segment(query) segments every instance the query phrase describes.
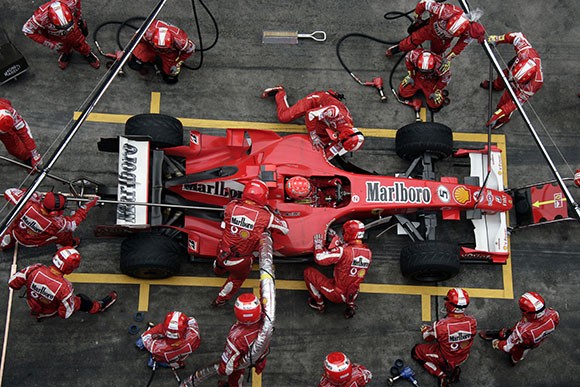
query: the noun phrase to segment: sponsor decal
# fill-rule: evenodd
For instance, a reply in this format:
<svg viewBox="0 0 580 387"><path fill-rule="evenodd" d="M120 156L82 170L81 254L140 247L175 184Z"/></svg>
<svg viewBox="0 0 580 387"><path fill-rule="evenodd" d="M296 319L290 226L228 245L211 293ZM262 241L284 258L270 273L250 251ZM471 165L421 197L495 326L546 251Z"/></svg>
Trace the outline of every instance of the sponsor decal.
<svg viewBox="0 0 580 387"><path fill-rule="evenodd" d="M449 341L451 343L458 343L470 340L472 336L471 330L469 322L465 321L466 322L452 323L447 326Z"/></svg>
<svg viewBox="0 0 580 387"><path fill-rule="evenodd" d="M437 188L437 194L439 199L444 203L448 203L450 200L450 193L446 186L445 186L442 185Z"/></svg>
<svg viewBox="0 0 580 387"><path fill-rule="evenodd" d="M235 206L232 212L230 221L231 227L232 232L234 232L234 228L241 228L247 230L253 230L256 224L257 219L259 214L258 211L242 206Z"/></svg>
<svg viewBox="0 0 580 387"><path fill-rule="evenodd" d="M487 191L486 194L487 205L491 207L493 204L493 199L494 201L493 194L489 191Z"/></svg>
<svg viewBox="0 0 580 387"><path fill-rule="evenodd" d="M559 192L554 194L554 208L562 208L564 205L562 197L562 193Z"/></svg>
<svg viewBox="0 0 580 387"><path fill-rule="evenodd" d="M199 145L199 139L196 133L190 132L190 142L196 145Z"/></svg>
<svg viewBox="0 0 580 387"><path fill-rule="evenodd" d="M352 267L363 268L367 269L370 265L370 260L366 257L359 255L354 258L352 263Z"/></svg>
<svg viewBox="0 0 580 387"><path fill-rule="evenodd" d="M360 201L360 197L357 195L353 195L351 198L352 202L354 203L358 203Z"/></svg>
<svg viewBox="0 0 580 387"><path fill-rule="evenodd" d="M225 197L231 199L240 199L244 188L244 185L235 181L219 181L211 183L198 183L184 184L182 187L183 191L194 192L214 196Z"/></svg>
<svg viewBox="0 0 580 387"><path fill-rule="evenodd" d="M239 234L242 239L248 239L250 236L250 232L246 230L242 230Z"/></svg>
<svg viewBox="0 0 580 387"><path fill-rule="evenodd" d="M188 239L188 244L189 250L197 252L197 245L196 241L192 239Z"/></svg>
<svg viewBox="0 0 580 387"><path fill-rule="evenodd" d="M56 295L61 288L62 284L49 277L41 272L37 272L30 286L30 294L33 298L37 299L41 297L46 299L50 301L54 300ZM54 290L49 287L48 283L51 283Z"/></svg>
<svg viewBox="0 0 580 387"><path fill-rule="evenodd" d="M11 76L15 74L21 69L21 65L20 64L16 64L10 67L6 70L5 71L3 75L6 77L7 77Z"/></svg>
<svg viewBox="0 0 580 387"><path fill-rule="evenodd" d="M127 202L117 206L117 225L134 225L147 223L147 206L136 206L129 203L137 202L147 202L148 198L148 189L147 185L148 177L148 162L149 142L144 142L132 141L120 136L120 144L118 178L118 197L120 202Z"/></svg>
<svg viewBox="0 0 580 387"><path fill-rule="evenodd" d="M470 200L471 194L470 190L467 187L463 186L458 186L454 188L453 193L453 197L456 202L460 204L465 204Z"/></svg>
<svg viewBox="0 0 580 387"><path fill-rule="evenodd" d="M30 207L23 215L20 220L20 224L25 226L20 228L27 228L34 233L39 234L45 231L51 225L51 221L46 218L37 211L34 207Z"/></svg>
<svg viewBox="0 0 580 387"><path fill-rule="evenodd" d="M382 203L406 203L429 204L432 199L432 194L430 189L425 187L407 187L404 182L396 182L391 186L383 186L377 181L367 181L366 184L367 188L366 193L366 201L371 203L375 202Z"/></svg>

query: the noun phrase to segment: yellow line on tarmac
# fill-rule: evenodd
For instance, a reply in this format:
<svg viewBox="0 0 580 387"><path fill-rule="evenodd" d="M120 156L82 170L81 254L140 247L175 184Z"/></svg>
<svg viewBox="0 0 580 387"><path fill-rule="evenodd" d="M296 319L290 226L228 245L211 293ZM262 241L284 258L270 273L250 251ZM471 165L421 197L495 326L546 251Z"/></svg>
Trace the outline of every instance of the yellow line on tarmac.
<svg viewBox="0 0 580 387"><path fill-rule="evenodd" d="M427 111L425 107L421 107L419 114L420 114L420 119L422 122L426 122L427 120Z"/></svg>
<svg viewBox="0 0 580 387"><path fill-rule="evenodd" d="M431 296L427 294L422 294L421 297L422 320L423 321L430 321L431 319Z"/></svg>
<svg viewBox="0 0 580 387"><path fill-rule="evenodd" d="M141 283L139 286L139 298L138 311L146 312L148 311L149 299L150 289L150 285L146 283Z"/></svg>
<svg viewBox="0 0 580 387"><path fill-rule="evenodd" d="M152 92L151 94L150 113L157 114L161 113L160 112L160 99L161 97L159 92Z"/></svg>

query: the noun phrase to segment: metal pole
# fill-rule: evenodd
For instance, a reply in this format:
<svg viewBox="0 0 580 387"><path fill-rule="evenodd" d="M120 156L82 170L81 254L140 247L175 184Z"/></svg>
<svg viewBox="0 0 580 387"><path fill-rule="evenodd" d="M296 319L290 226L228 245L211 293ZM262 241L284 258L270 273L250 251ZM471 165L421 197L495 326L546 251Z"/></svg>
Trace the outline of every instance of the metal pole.
<svg viewBox="0 0 580 387"><path fill-rule="evenodd" d="M152 11L128 44L124 51L123 56L113 64L105 76L95 88L92 92L92 97L90 97L79 118L74 124L48 161L43 169L27 189L23 197L3 220L0 226L0 235L6 232L8 228L45 178L81 126L87 118L117 75L119 70L128 60L131 54L148 28L164 6L167 0L161 0Z"/></svg>
<svg viewBox="0 0 580 387"><path fill-rule="evenodd" d="M197 206L178 205L170 204L159 203L139 202L132 202L112 200L103 199L99 199L96 203L111 204L122 204L127 205L142 206L159 207L177 209L190 209L194 210L217 211L222 212L226 209L222 208L205 207ZM87 198L82 198L72 197L68 195L65 195L69 201L85 202L89 202L93 199Z"/></svg>
<svg viewBox="0 0 580 387"><path fill-rule="evenodd" d="M486 40L481 44L499 75L502 79L511 98L515 104L518 110L529 130L533 138L550 168L555 178L563 192L569 204L574 210L577 219L580 221L580 206L575 201L554 164L532 124L524 110L508 80L495 56L492 51L491 47ZM469 6L466 0L459 0L461 6L466 13L470 12Z"/></svg>
<svg viewBox="0 0 580 387"><path fill-rule="evenodd" d="M2 351L0 369L0 387L2 384L4 371L5 367L8 338L11 316L11 311L13 299L13 289L9 288L8 300L8 304L6 313L6 317L4 334ZM18 251L19 243L16 241L13 255L13 259L11 267L10 278L16 273L17 269L17 263Z"/></svg>

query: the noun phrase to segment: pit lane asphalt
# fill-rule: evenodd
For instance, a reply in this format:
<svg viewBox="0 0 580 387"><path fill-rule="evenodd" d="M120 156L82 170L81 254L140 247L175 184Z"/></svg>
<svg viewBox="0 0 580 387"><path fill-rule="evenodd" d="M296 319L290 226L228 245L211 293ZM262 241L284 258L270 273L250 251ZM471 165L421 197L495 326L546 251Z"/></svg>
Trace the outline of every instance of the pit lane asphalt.
<svg viewBox="0 0 580 387"><path fill-rule="evenodd" d="M504 357L477 338L469 360L463 367L461 386L577 386L580 367L577 333L580 320L578 292L579 225L567 223L521 231L511 236L512 263L507 267L463 266L460 275L435 289L419 287L401 278L398 267L399 250L408 240L391 234L369 241L376 257L365 283L386 285L360 295L358 315L348 321L341 318L342 306L330 306L326 315L316 315L306 306L306 294L300 282L305 265L277 264L278 304L275 333L266 371L252 385L277 386L317 385L325 353L341 350L374 372L372 385L383 386L393 361L401 357L415 370L421 386L435 385L435 380L410 359L410 348L420 340L419 327L423 320L434 320L442 303L441 295L451 286L464 286L476 294L469 309L483 328L492 328L517 321L517 297L527 290L539 291L562 316L558 331L513 370ZM206 1L220 25L219 45L204 54L204 65L200 71L184 70L178 85L168 86L152 75L143 77L129 70L126 78L117 78L94 112L131 115L152 111L152 92L158 92L160 112L181 118L276 123L274 102L259 100L260 89L282 83L287 87L290 103L315 90L330 88L344 92L355 122L360 128L396 129L414 120L412 111L391 99L382 105L374 89L359 87L342 69L335 55L335 43L348 32L360 32L391 41L405 37L406 22L383 20L385 11L410 11L415 1L352 1L333 1L213 1ZM215 310L208 307L223 280L213 278L209 263L183 264L181 275L201 279L194 285L107 284L118 269L120 239L98 239L91 234L96 225L114 222L114 208L95 208L79 231L83 261L79 272L90 274L88 282L78 275L75 289L99 298L115 287L120 299L106 314L91 316L79 313L67 321L56 319L38 323L29 317L25 302L14 293L3 386L145 386L150 375L145 356L132 346L136 337L127 332L133 318L139 307L147 306L146 320L158 321L170 310L179 309L199 319L202 337L201 348L187 360L187 372L218 359L233 318L231 307ZM579 118L578 54L580 47L579 4L571 0L548 3L537 0L504 2L493 0L470 3L485 10L482 20L490 34L522 30L542 57L546 84L526 108L562 175L571 174L541 127L540 119L572 168L580 165L576 124ZM92 70L77 53L64 73L57 66L56 55L21 35L21 27L41 1L23 2L5 0L1 24L31 65L27 74L0 87L0 97L8 98L29 123L42 152L46 151L106 70ZM480 47L473 44L454 60L451 104L435 117L459 133L482 133L487 114L487 94L477 86L488 75L488 62ZM123 125L93 120L85 123L52 172L69 180L83 176L114 185L116 156L96 152L97 139L122 133ZM509 188L550 178L550 172L521 119L515 115L510 124L499 131L506 134ZM343 59L364 81L380 75L386 80L394 60L384 59L385 45L355 38L342 44ZM146 15L157 2L141 0L129 3L118 1L83 2L83 11L91 31L102 22ZM393 140L387 137L371 137L354 157L354 163L381 173L401 172L407 166L395 156ZM262 45L261 30L275 30L326 31L329 39L324 44L302 39L298 45ZM196 36L188 1L170 1L159 16ZM52 248L20 249L18 268L38 261L49 263ZM20 185L25 174L15 166L1 162L2 189ZM114 29L104 29L98 37L106 52L114 49ZM211 24L198 5L205 46L213 40ZM159 370L151 385L176 385L171 372ZM3 252L0 267L4 284L8 279L12 254ZM0 321L5 325L8 288L0 288ZM513 48L505 46L499 50L506 62L513 56ZM46 180L42 189L64 189L63 185ZM404 74L401 70L393 77L396 86ZM452 235L463 238L463 230L453 230ZM469 173L461 167L456 176Z"/></svg>

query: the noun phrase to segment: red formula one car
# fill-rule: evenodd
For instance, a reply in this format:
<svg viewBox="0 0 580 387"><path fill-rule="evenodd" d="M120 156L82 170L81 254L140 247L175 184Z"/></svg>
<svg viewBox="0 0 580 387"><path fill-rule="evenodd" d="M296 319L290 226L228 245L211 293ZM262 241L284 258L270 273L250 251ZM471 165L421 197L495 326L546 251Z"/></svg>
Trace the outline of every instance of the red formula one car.
<svg viewBox="0 0 580 387"><path fill-rule="evenodd" d="M299 134L281 136L272 131L229 129L223 137L190 131L188 144L183 145L183 127L178 119L162 115L145 114L132 117L126 123L125 136L119 137L119 172L117 222L115 229L135 231L122 244L121 269L124 274L144 278L160 278L176 274L179 269L180 256L186 253L194 257L215 258L218 241L222 233L220 226L223 207L231 200L240 197L245 183L257 176L270 186L269 205L281 213L288 223L290 231L287 235L273 235L275 254L280 257L310 256L313 251L313 235L326 234L330 228L352 218L364 220L370 229L394 222L415 241L401 251L401 268L403 275L419 281L437 281L447 279L458 273L461 258L478 262L505 263L508 258L508 240L506 214L512 207L512 197L503 191L501 153L494 149L490 163L485 151L459 151L457 156L470 156L472 174L462 183L455 177L436 178L434 162L452 155L453 150L452 131L444 125L432 123L415 123L399 129L396 140L397 154L410 162L409 170L397 176L382 176L364 171L341 159L329 163L320 151L314 150L307 135ZM472 248L436 240L435 229L439 220L460 220L462 212L474 222L475 242ZM317 189L313 198L306 202L293 202L285 195L284 186L287 179L297 175L307 177ZM99 145L103 151L116 139L105 139ZM486 188L479 186L487 175ZM132 203L150 203L146 205L136 205Z"/></svg>

